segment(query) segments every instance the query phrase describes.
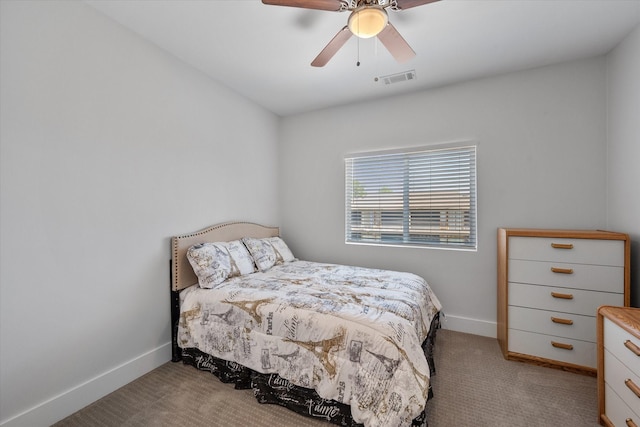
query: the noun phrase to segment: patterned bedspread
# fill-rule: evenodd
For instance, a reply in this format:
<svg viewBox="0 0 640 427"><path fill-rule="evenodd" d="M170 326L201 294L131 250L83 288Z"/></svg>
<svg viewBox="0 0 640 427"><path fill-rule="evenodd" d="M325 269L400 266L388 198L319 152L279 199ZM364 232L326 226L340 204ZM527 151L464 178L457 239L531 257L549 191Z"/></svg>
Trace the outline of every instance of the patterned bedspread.
<svg viewBox="0 0 640 427"><path fill-rule="evenodd" d="M298 386L315 389L320 396L350 405L354 420L371 427L408 425L424 409L429 389L429 367L421 347L433 318L442 306L424 279L409 273L298 261L275 266L266 272L232 278L212 289L202 289L195 285L181 292L181 311L178 335L180 348L193 347L219 358L235 362L262 373L276 373Z"/></svg>

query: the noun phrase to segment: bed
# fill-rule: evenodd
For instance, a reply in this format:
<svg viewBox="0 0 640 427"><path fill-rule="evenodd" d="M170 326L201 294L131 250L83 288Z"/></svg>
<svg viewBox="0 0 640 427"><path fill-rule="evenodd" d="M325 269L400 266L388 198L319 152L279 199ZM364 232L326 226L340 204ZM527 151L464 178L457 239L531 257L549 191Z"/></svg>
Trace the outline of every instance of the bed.
<svg viewBox="0 0 640 427"><path fill-rule="evenodd" d="M423 278L408 273L311 262L296 259L279 235L279 228L244 222L232 222L217 225L192 233L171 237L171 288L172 359L212 373L224 382L234 383L237 389L252 389L258 402L278 404L303 415L322 419L342 426L427 426L425 404L432 395L430 378L434 373L433 352L441 305Z"/></svg>

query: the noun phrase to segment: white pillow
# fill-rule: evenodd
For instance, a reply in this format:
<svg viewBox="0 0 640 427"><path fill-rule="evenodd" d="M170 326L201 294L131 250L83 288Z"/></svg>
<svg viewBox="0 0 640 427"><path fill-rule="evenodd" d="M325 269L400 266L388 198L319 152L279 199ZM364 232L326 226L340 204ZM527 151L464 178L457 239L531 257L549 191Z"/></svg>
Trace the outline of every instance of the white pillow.
<svg viewBox="0 0 640 427"><path fill-rule="evenodd" d="M253 273L256 269L253 259L244 244L239 240L228 242L224 242L204 243L192 246L187 252L187 257L198 279L200 287L205 288L211 288L229 278Z"/></svg>
<svg viewBox="0 0 640 427"><path fill-rule="evenodd" d="M272 237L266 239L274 248L276 252L276 259L281 258L283 262L290 262L296 260L291 251L282 238L278 237ZM278 253L280 256L279 258Z"/></svg>
<svg viewBox="0 0 640 427"><path fill-rule="evenodd" d="M273 237L260 239L244 237L242 240L246 246L254 260L256 265L261 272L265 272L275 265L296 260L295 258L285 242L279 237Z"/></svg>
<svg viewBox="0 0 640 427"><path fill-rule="evenodd" d="M224 244L230 255L238 270L238 274L234 274L232 269L231 277L238 275L244 275L253 273L256 271L256 267L253 258L241 240L234 240L236 241L226 242Z"/></svg>
<svg viewBox="0 0 640 427"><path fill-rule="evenodd" d="M231 257L228 250L223 245L212 243L205 243L192 246L187 251L187 257L198 279L199 286L203 288L211 288L223 282L230 276L232 269Z"/></svg>
<svg viewBox="0 0 640 427"><path fill-rule="evenodd" d="M258 269L262 272L266 271L276 264L277 260L275 251L272 245L264 239L261 239L245 237L242 240L253 258Z"/></svg>

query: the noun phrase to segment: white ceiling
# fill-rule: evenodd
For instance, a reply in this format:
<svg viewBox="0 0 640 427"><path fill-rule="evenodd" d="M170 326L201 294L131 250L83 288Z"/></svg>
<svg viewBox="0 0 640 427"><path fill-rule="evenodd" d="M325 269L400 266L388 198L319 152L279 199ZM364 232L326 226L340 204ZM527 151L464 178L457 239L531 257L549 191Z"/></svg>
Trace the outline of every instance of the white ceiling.
<svg viewBox="0 0 640 427"><path fill-rule="evenodd" d="M347 22L348 12L331 12L265 5L258 0L84 0L89 4L118 22L270 111L282 116L338 105L440 86L456 82L607 53L640 22L640 0L447 0L402 11L389 11L390 21L418 54L406 64L398 64L377 40L352 37L324 68L311 67L310 63L320 51ZM387 85L373 78L415 69L416 80Z"/></svg>

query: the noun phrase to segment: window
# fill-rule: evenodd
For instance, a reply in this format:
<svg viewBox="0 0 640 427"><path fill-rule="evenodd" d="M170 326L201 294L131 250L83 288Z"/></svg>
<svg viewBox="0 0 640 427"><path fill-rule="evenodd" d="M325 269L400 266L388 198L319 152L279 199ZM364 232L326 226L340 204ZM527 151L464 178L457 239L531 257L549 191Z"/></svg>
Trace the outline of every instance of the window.
<svg viewBox="0 0 640 427"><path fill-rule="evenodd" d="M433 146L402 150L357 154L346 157L346 242L466 249L476 250L476 145L455 144L457 145Z"/></svg>

